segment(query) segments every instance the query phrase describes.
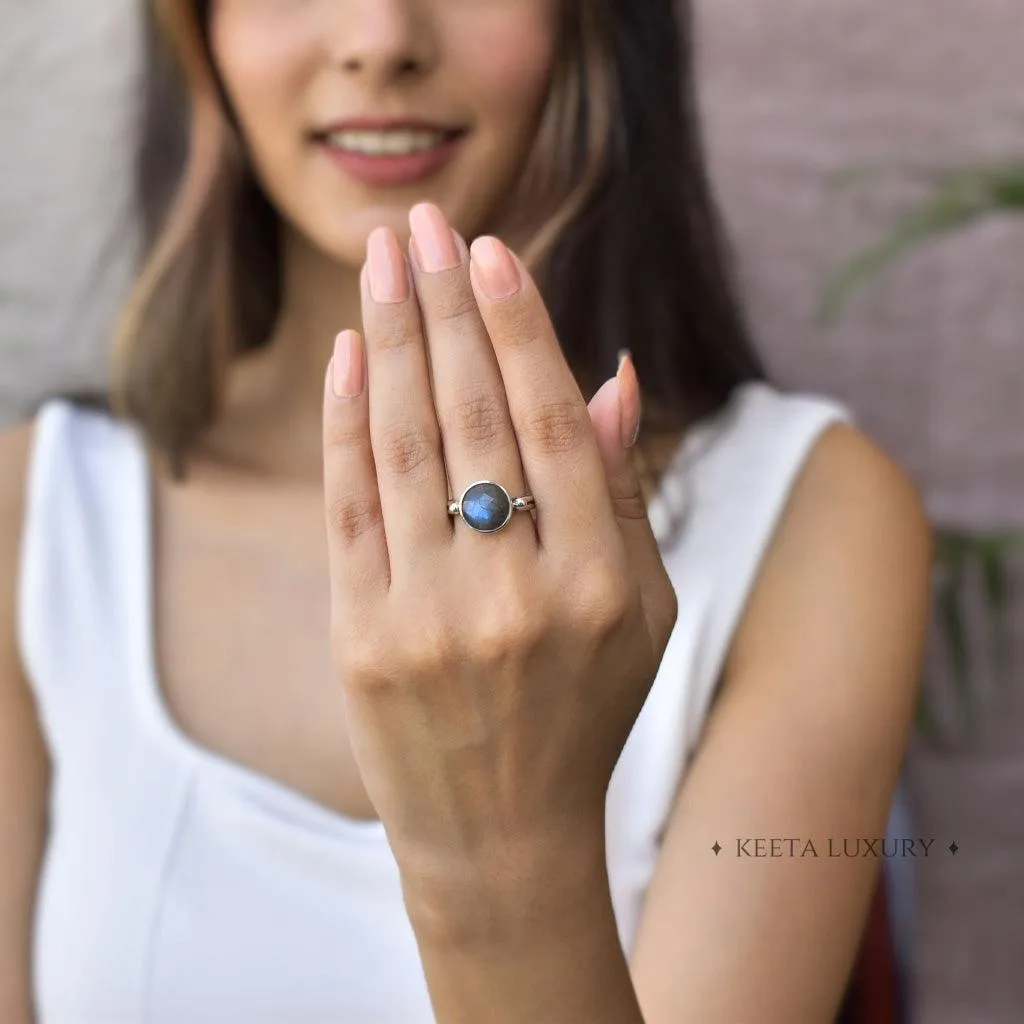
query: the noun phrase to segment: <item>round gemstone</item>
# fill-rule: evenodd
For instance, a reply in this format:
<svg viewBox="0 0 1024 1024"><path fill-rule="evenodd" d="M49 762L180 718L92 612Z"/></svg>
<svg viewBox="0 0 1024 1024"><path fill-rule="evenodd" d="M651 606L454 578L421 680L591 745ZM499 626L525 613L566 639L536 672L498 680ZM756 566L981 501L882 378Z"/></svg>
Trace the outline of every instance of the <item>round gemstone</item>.
<svg viewBox="0 0 1024 1024"><path fill-rule="evenodd" d="M493 532L503 527L509 520L512 510L508 494L499 486L490 482L480 482L468 487L462 498L461 510L463 518L472 528L481 532Z"/></svg>

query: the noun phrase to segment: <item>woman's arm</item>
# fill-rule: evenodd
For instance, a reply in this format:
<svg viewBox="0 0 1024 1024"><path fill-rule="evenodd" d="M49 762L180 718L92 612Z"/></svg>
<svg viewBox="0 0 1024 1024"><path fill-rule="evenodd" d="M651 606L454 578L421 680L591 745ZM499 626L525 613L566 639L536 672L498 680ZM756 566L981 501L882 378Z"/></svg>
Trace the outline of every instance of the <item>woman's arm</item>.
<svg viewBox="0 0 1024 1024"><path fill-rule="evenodd" d="M768 553L729 654L721 692L708 721L702 745L680 792L649 894L634 956L633 976L647 1024L763 1022L767 1024L832 1024L848 980L881 862L877 856L910 731L922 664L930 604L931 530L918 494L900 469L856 429L837 425L827 430L807 461ZM859 841L860 856L841 856L844 840Z"/></svg>
<svg viewBox="0 0 1024 1024"><path fill-rule="evenodd" d="M861 840L860 853L879 848L912 721L930 602L931 530L918 495L903 472L859 431L835 425L817 443L792 493L738 628L698 755L680 791L642 919L630 977L615 933L598 839L574 853L553 840L550 864L518 859L466 883L467 900L420 908L414 893L409 905L440 1021L497 1024L833 1024L852 967L880 863L872 856L836 857L845 840Z"/></svg>
<svg viewBox="0 0 1024 1024"><path fill-rule="evenodd" d="M26 467L32 428L25 427L0 435L0 1020L14 1024L29 1024L33 1020L30 953L35 894L46 834L46 800L49 766L35 706L21 666L15 636L15 608Z"/></svg>

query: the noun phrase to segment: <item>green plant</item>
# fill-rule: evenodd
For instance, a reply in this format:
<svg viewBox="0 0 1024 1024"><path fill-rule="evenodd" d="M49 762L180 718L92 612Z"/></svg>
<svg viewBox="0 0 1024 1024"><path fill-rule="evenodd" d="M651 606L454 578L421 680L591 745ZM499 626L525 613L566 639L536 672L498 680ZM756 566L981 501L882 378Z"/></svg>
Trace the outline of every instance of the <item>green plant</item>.
<svg viewBox="0 0 1024 1024"><path fill-rule="evenodd" d="M820 325L827 328L835 324L852 292L924 243L964 227L984 217L995 215L1024 215L1024 159L992 167L972 168L938 171L911 168L895 169L903 178L916 179L929 186L931 194L927 199L904 215L887 235L861 252L829 279L824 290L817 316ZM894 169L846 171L835 180L842 185L855 183L880 174L893 173Z"/></svg>
<svg viewBox="0 0 1024 1024"><path fill-rule="evenodd" d="M972 590L979 590L986 616L993 668L1002 680L1009 681L1013 674L1009 640L1010 566L1013 556L1024 548L1024 536L1014 532L971 533L936 523L935 604L942 645L948 659L960 717L959 734L973 734L977 719L971 680L977 656L977 639L970 636L966 609ZM991 215L1024 215L1024 159L990 167L964 168L944 171L916 168L895 169L901 176L927 184L930 195L901 217L888 234L856 255L827 280L818 309L818 324L827 329L837 322L852 293L922 245ZM953 745L953 732L943 726L924 689L915 714L917 727L933 745L948 749ZM894 172L892 168L846 172L837 179L843 185Z"/></svg>
<svg viewBox="0 0 1024 1024"><path fill-rule="evenodd" d="M970 634L968 608L972 593L980 598L987 628L985 644L989 651L992 671L1005 690L1013 678L1010 613L1012 593L1010 581L1015 556L1024 549L1024 536L1011 532L972 533L949 528L936 528L935 585L935 605L941 644L948 661L960 719L958 733L966 738L974 732L977 721L971 678L978 660L978 649L981 639ZM916 725L933 745L949 749L954 743L954 733L942 724L923 690L916 714Z"/></svg>

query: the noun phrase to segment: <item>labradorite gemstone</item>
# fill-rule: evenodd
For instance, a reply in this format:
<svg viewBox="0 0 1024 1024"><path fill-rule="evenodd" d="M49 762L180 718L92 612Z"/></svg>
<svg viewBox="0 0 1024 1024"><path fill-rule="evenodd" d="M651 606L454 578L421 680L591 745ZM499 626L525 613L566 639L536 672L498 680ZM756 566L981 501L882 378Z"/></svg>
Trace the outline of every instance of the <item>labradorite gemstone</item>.
<svg viewBox="0 0 1024 1024"><path fill-rule="evenodd" d="M480 532L492 532L502 527L507 521L511 513L511 506L507 495L500 486L487 482L481 482L469 487L462 498L462 515L467 524Z"/></svg>

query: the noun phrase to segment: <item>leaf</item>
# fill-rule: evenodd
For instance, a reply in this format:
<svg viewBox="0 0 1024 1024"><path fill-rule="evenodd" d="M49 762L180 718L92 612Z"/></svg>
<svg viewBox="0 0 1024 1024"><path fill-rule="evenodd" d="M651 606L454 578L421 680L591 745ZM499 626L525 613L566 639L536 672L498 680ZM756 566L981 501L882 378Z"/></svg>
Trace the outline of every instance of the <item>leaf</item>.
<svg viewBox="0 0 1024 1024"><path fill-rule="evenodd" d="M936 563L950 574L962 571L963 565L969 553L971 542L969 536L959 531L946 529L937 532L936 555Z"/></svg>
<svg viewBox="0 0 1024 1024"><path fill-rule="evenodd" d="M935 527L934 567L938 570L935 602L940 638L949 657L953 681L966 730L973 731L976 723L975 700L971 687L971 649L963 609L966 582L974 579L973 568L978 570L998 671L1006 684L1012 680L1012 639L1009 616L1012 605L1011 580L1008 562L1015 552L1024 550L1024 534L1010 531L993 532L978 535L955 529ZM942 727L923 687L915 713L915 724L924 739L937 750L952 751L951 731Z"/></svg>
<svg viewBox="0 0 1024 1024"><path fill-rule="evenodd" d="M1005 212L1024 213L1024 164L1015 163L1004 167L967 169L937 173L934 193L929 199L903 216L888 235L862 252L827 280L816 316L819 326L826 328L834 325L853 290L890 267L907 253L925 242L949 233L982 217Z"/></svg>
<svg viewBox="0 0 1024 1024"><path fill-rule="evenodd" d="M864 165L848 167L826 176L826 183L841 190L848 190L856 186L863 186L879 179L886 178L890 180L897 178L903 181L917 182L934 187L939 186L951 171L932 164L922 164L914 162L902 161L898 163Z"/></svg>
<svg viewBox="0 0 1024 1024"><path fill-rule="evenodd" d="M949 752L953 749L953 745L947 733L940 725L927 690L922 685L915 711L914 720L915 728L925 741L928 746L939 752Z"/></svg>
<svg viewBox="0 0 1024 1024"><path fill-rule="evenodd" d="M962 601L964 574L959 566L940 586L936 601L941 631L951 668L951 674L965 728L968 733L973 732L975 725L974 703L970 685L970 660Z"/></svg>
<svg viewBox="0 0 1024 1024"><path fill-rule="evenodd" d="M1024 210L1024 166L999 177L994 177L990 183L991 193L996 208L1012 212Z"/></svg>
<svg viewBox="0 0 1024 1024"><path fill-rule="evenodd" d="M1018 546L1018 538L1011 535L993 535L983 539L981 551L981 575L991 626L990 636L997 675L1005 687L1009 683L1011 676L1011 659L1012 649L1009 616L1011 600L1007 560L1013 549Z"/></svg>

